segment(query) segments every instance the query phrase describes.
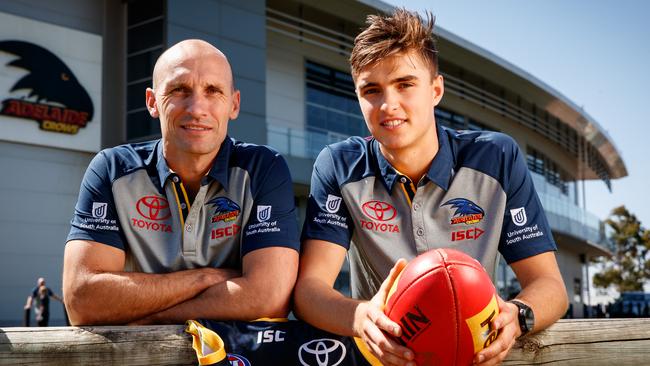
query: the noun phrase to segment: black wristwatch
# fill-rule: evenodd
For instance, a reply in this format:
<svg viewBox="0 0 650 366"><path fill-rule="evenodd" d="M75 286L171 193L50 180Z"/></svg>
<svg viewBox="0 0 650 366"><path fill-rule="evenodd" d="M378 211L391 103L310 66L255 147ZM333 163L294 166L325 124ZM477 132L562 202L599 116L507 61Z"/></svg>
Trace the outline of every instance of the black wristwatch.
<svg viewBox="0 0 650 366"><path fill-rule="evenodd" d="M525 335L533 330L535 322L534 314L531 308L527 305L520 301L515 299L508 302L512 303L518 307L518 319L521 332L520 337Z"/></svg>

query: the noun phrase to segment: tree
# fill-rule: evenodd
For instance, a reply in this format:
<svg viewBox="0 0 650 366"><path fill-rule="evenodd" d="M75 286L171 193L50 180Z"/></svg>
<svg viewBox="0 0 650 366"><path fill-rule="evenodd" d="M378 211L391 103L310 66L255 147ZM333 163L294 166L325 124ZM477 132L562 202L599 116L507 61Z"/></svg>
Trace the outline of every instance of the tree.
<svg viewBox="0 0 650 366"><path fill-rule="evenodd" d="M619 292L632 291L643 291L643 284L650 279L650 230L644 229L638 219L623 206L614 209L605 222L612 231L609 237L614 244L614 252L612 258L598 257L595 262L601 264L603 269L600 273L595 274L593 278L594 286L604 288L614 285Z"/></svg>

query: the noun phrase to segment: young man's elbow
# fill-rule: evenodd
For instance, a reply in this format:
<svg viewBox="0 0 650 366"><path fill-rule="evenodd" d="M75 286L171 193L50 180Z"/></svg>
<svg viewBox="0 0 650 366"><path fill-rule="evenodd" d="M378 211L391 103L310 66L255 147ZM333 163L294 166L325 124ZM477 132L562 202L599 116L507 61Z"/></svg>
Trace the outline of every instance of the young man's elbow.
<svg viewBox="0 0 650 366"><path fill-rule="evenodd" d="M293 310L295 314L298 318L302 318L304 313L304 308L309 306L308 296L306 293L305 286L301 285L300 281L298 281L293 292Z"/></svg>

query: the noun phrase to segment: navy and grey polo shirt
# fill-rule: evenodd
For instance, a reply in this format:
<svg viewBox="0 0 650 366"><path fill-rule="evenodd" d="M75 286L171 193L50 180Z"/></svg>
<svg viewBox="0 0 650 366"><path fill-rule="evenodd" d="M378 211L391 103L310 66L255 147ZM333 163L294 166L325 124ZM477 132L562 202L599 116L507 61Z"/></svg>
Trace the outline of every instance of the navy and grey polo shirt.
<svg viewBox="0 0 650 366"><path fill-rule="evenodd" d="M514 140L502 133L486 132L453 131L438 126L439 149L427 173L420 181L415 183L392 167L380 152L377 140L354 137L326 147L317 158L312 175L311 190L301 239L317 239L339 244L349 250L352 295L356 298L369 299L375 294L398 258L410 259L430 249L447 247L460 250L479 260L494 280L500 252L508 263L556 249L552 235L523 156Z"/></svg>
<svg viewBox="0 0 650 366"><path fill-rule="evenodd" d="M162 273L201 267L241 268L241 260L245 254L264 247L279 246L299 249L292 181L286 162L279 154L269 148L240 142L226 137L209 172L204 178L193 202L189 200L180 177L171 171L164 158L160 140L111 148L98 153L91 162L83 179L68 241L76 239L96 241L124 250L127 256L126 270L154 273Z"/></svg>

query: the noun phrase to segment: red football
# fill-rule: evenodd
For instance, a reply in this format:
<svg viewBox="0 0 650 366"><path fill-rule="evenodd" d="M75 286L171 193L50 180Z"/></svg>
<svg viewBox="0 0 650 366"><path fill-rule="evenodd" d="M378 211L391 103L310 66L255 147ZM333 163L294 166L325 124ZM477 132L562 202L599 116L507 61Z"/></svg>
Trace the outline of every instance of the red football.
<svg viewBox="0 0 650 366"><path fill-rule="evenodd" d="M496 290L488 275L479 262L464 253L450 249L435 249L422 254L411 261L402 271L388 294L385 310L386 315L402 327L402 335L397 341L414 351L416 355L417 366L436 365L470 365L475 354L497 339L497 332L491 325L491 321L499 312L496 297Z"/></svg>

